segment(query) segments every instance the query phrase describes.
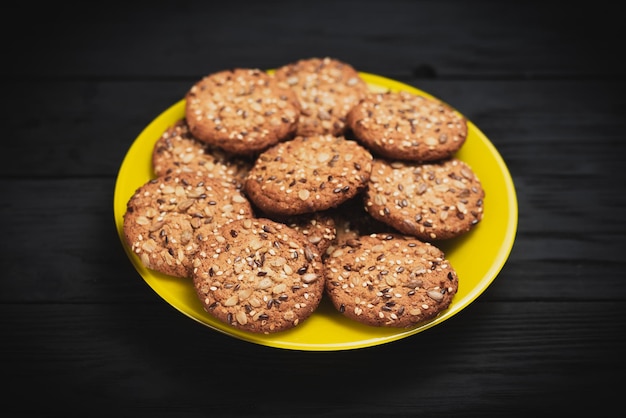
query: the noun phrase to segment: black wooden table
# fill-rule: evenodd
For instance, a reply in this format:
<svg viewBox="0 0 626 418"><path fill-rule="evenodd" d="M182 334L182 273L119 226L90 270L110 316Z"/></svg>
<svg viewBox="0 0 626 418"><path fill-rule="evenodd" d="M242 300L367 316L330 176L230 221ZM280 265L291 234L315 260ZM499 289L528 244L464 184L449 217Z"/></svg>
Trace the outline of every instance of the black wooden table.
<svg viewBox="0 0 626 418"><path fill-rule="evenodd" d="M626 232L623 163L626 153L626 74L621 41L622 20L616 10L598 2L582 6L546 2L444 1L222 2L183 1L168 6L134 3L24 5L4 14L1 76L3 141L0 150L1 231L0 356L2 410L13 416L378 416L495 417L555 413L559 416L611 416L622 407L623 376L626 371L626 282L623 249ZM314 352L266 347L224 335L189 319L161 299L141 278L123 250L113 220L113 196L117 172L130 145L149 122L182 97L192 83L210 72L233 67L273 68L296 59L327 55L347 61L359 70L391 78L427 91L455 106L487 135L507 164L516 188L519 207L518 231L510 257L490 287L466 309L441 324L401 341L353 350Z"/></svg>

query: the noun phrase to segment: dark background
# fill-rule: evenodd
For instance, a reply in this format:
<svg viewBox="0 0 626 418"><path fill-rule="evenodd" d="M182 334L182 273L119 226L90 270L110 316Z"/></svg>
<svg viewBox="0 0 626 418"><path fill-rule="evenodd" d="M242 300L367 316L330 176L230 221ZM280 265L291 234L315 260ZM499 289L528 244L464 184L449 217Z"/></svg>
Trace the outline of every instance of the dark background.
<svg viewBox="0 0 626 418"><path fill-rule="evenodd" d="M44 5L18 4L3 14L1 78L3 139L0 154L1 285L0 292L0 368L5 385L0 396L8 416L373 416L495 417L553 413L563 416L613 416L621 407L626 344L624 239L626 235L623 163L626 146L626 67L623 61L623 20L613 3L458 1L231 1L216 3L189 0L176 2L69 2ZM185 317L158 297L137 274L121 247L113 219L113 195L116 176L125 153L145 125L183 96L194 81L209 73L231 67L274 68L299 58L328 55L351 63L355 68L410 84L454 105L487 135L506 161L517 189L519 220L517 239L507 263L489 289L465 310L438 326L404 340L370 348L335 352L298 352L259 346L217 333Z"/></svg>

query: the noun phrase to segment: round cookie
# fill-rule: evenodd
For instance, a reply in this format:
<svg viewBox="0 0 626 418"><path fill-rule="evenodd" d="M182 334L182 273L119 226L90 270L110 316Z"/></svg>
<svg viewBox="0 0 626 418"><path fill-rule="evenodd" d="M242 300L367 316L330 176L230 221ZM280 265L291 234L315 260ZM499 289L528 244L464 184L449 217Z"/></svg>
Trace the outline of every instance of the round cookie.
<svg viewBox="0 0 626 418"><path fill-rule="evenodd" d="M250 200L264 212L274 216L297 215L321 211L335 207L353 197L365 188L370 175L372 157L369 151L354 141L331 135L316 135L307 137L297 137L292 140L277 144L259 155L249 172L244 184L244 189Z"/></svg>
<svg viewBox="0 0 626 418"><path fill-rule="evenodd" d="M196 292L205 310L220 321L250 332L267 334L287 330L300 324L316 310L323 296L325 283L322 263L318 250L299 232L283 224L264 218L238 220L222 227L209 239L203 243L202 249L194 261L193 281Z"/></svg>
<svg viewBox="0 0 626 418"><path fill-rule="evenodd" d="M300 112L300 107L297 97L291 89L283 87L269 74L258 69L237 68L230 70L225 70L207 75L193 85L187 93L185 113L191 133L200 140L208 144L219 147L230 153L241 155L253 155L280 141L292 137L295 132Z"/></svg>
<svg viewBox="0 0 626 418"><path fill-rule="evenodd" d="M319 134L326 134L341 135L347 130L346 117L348 113L369 91L366 83L352 66L337 59L328 57L322 58L314 57L293 62L276 69L274 76L295 91L302 108L296 134L305 136Z"/></svg>
<svg viewBox="0 0 626 418"><path fill-rule="evenodd" d="M457 237L469 231L483 219L483 201L485 193L480 181L467 163L455 158L438 162L425 164L377 159L373 161L372 172L364 198L365 208L372 217L391 226L402 233L415 236L425 241L442 240Z"/></svg>
<svg viewBox="0 0 626 418"><path fill-rule="evenodd" d="M448 308L458 289L458 279L456 273L441 250L429 243L423 242L415 238L394 234L374 234L360 237L358 246L342 245L325 259L326 285L326 293L334 306L344 316L364 324L373 326L405 328L434 318Z"/></svg>
<svg viewBox="0 0 626 418"><path fill-rule="evenodd" d="M386 158L425 162L438 160L450 157L461 148L467 138L467 121L450 107L438 99L416 95L403 91L397 92L370 93L366 98L352 108L347 117L347 123L358 140L378 155Z"/></svg>
<svg viewBox="0 0 626 418"><path fill-rule="evenodd" d="M123 230L126 242L145 267L168 275L187 278L191 277L193 255L198 251L201 242L219 226L228 222L253 216L251 205L245 196L232 185L213 179L209 179L187 173L161 176L151 180L139 187L127 203L127 208L123 220Z"/></svg>
<svg viewBox="0 0 626 418"><path fill-rule="evenodd" d="M194 173L234 184L238 187L242 186L243 181L251 165L251 161L231 155L216 147L211 146L195 138L190 132L186 119L182 119L166 129L166 130L156 142L152 152L152 163L154 174L160 176L169 174Z"/></svg>

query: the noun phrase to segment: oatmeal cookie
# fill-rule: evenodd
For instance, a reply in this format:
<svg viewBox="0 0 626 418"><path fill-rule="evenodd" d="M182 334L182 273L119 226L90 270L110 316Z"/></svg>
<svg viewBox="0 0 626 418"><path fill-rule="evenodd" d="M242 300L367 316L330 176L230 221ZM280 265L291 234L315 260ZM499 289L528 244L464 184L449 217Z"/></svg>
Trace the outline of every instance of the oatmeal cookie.
<svg viewBox="0 0 626 418"><path fill-rule="evenodd" d="M300 111L300 104L294 92L276 81L273 76L258 69L237 68L230 70L225 70L207 75L192 86L186 95L186 103L185 114L191 133L200 140L234 154L241 155L253 155L278 142L292 137L296 130Z"/></svg>
<svg viewBox="0 0 626 418"><path fill-rule="evenodd" d="M420 163L393 161L377 159L373 163L372 172L364 198L365 208L372 217L391 226L402 233L415 236L426 241L442 240L457 237L468 232L483 219L483 202L485 193L480 181L468 164L455 158L433 163Z"/></svg>
<svg viewBox="0 0 626 418"><path fill-rule="evenodd" d="M277 144L260 155L249 172L244 184L244 189L251 201L263 211L276 216L285 215L297 215L321 211L335 207L350 199L364 189L370 176L372 156L367 150L356 142L331 135L317 135L306 137L300 136L288 141Z"/></svg>
<svg viewBox="0 0 626 418"><path fill-rule="evenodd" d="M268 334L294 328L308 318L317 308L322 298L325 286L322 262L318 250L299 232L283 224L264 218L237 220L222 227L202 244L202 251L197 253L193 275L194 287L205 310L215 318L234 327L251 332Z"/></svg>
<svg viewBox="0 0 626 418"><path fill-rule="evenodd" d="M215 180L187 173L175 175L166 175L155 178L140 186L129 200L123 221L124 236L127 243L145 267L169 275L184 278L191 278L192 264L192 257L198 250L200 243L208 237L220 225L236 220L253 216L252 208L246 197L232 185Z"/></svg>
<svg viewBox="0 0 626 418"><path fill-rule="evenodd" d="M347 128L346 117L348 113L369 91L366 83L352 66L337 59L328 57L322 58L314 57L293 62L278 68L275 72L276 78L295 91L302 108L296 134L304 136L319 134L326 134L339 135L344 134Z"/></svg>
<svg viewBox="0 0 626 418"><path fill-rule="evenodd" d="M345 244L336 249L325 259L326 285L326 293L334 306L342 315L361 323L373 326L405 328L413 326L436 317L449 306L458 289L458 276L441 250L429 243L423 242L413 237L384 233L358 237L359 245L351 245Z"/></svg>
<svg viewBox="0 0 626 418"><path fill-rule="evenodd" d="M347 123L356 138L378 156L393 159L427 162L448 158L461 148L467 137L467 120L440 100L417 95L402 91L398 92L372 93L352 108L347 117Z"/></svg>
<svg viewBox="0 0 626 418"><path fill-rule="evenodd" d="M216 147L211 146L195 138L190 132L186 120L182 119L166 129L154 145L152 153L152 165L155 176L185 173L194 173L225 182L234 184L240 188L247 173L252 164L251 160L231 155Z"/></svg>

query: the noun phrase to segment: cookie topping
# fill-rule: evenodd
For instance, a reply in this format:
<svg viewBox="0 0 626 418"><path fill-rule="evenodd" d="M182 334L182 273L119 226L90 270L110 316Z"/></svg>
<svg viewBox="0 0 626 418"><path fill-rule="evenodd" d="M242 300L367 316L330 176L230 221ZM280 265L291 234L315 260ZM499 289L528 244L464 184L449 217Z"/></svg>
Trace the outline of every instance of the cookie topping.
<svg viewBox="0 0 626 418"><path fill-rule="evenodd" d="M281 223L261 218L233 222L217 231L203 243L203 250L194 262L196 266L193 273L195 287L207 311L228 324L251 331L267 333L281 331L295 326L309 316L317 307L321 299L324 287L323 266L319 253L299 232Z"/></svg>
<svg viewBox="0 0 626 418"><path fill-rule="evenodd" d="M468 165L456 158L438 163L426 164L380 160L375 160L365 198L365 208L371 216L393 227L403 233L416 236L427 241L452 238L467 232L483 218L483 199L485 194L480 182Z"/></svg>
<svg viewBox="0 0 626 418"><path fill-rule="evenodd" d="M346 117L351 108L368 92L367 85L354 68L348 64L336 59L326 57L305 59L282 66L276 70L275 76L284 86L293 90L297 95L302 108L296 134L305 136L316 134L326 134L341 135L347 130Z"/></svg>
<svg viewBox="0 0 626 418"><path fill-rule="evenodd" d="M370 175L372 157L370 153L354 141L330 135L317 135L309 137L298 137L290 141L278 144L261 154L250 171L244 185L244 189L251 200L267 213L281 215L295 215L315 212L335 207L351 198L364 188Z"/></svg>
<svg viewBox="0 0 626 418"><path fill-rule="evenodd" d="M327 292L338 311L351 318L369 325L399 327L408 327L432 318L447 308L458 287L456 274L440 250L432 245L410 237L385 233L359 237L359 247L343 246L332 253L325 261Z"/></svg>
<svg viewBox="0 0 626 418"><path fill-rule="evenodd" d="M251 165L249 161L229 154L218 148L209 145L199 140L192 135L184 118L167 129L156 142L153 148L152 159L153 170L156 176L187 173L200 175L226 182L232 183L239 188Z"/></svg>
<svg viewBox="0 0 626 418"><path fill-rule="evenodd" d="M209 74L191 87L186 96L186 117L192 134L202 141L238 155L253 155L294 134L300 113L300 104L294 92L278 84L272 76L260 70L239 68Z"/></svg>
<svg viewBox="0 0 626 418"><path fill-rule="evenodd" d="M447 105L437 99L416 95L403 91L397 92L372 93L352 108L346 120L357 138L377 153L387 158L425 162L438 160L452 156L465 142L467 134L467 121Z"/></svg>
<svg viewBox="0 0 626 418"><path fill-rule="evenodd" d="M133 252L137 254L146 267L167 274L180 277L190 277L191 263L192 256L198 251L200 243L218 227L234 220L242 219L252 216L252 209L248 201L234 185L189 174L161 176L151 180L139 188L129 200L124 218L124 231L126 239Z"/></svg>

